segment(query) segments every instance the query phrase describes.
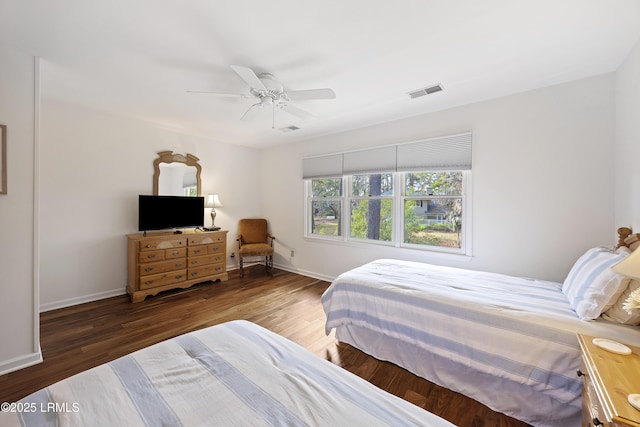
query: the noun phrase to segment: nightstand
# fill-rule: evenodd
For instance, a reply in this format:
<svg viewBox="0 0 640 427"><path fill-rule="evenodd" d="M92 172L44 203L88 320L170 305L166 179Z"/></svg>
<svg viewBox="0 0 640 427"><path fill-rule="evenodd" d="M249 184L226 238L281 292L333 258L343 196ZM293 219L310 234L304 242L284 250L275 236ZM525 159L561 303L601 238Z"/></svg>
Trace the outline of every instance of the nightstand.
<svg viewBox="0 0 640 427"><path fill-rule="evenodd" d="M582 353L582 364L577 374L582 378L583 385L582 426L629 426L640 427L640 412L628 403L627 396L632 393L640 393L640 348L631 346L633 353L629 355L622 355L610 352L595 346L592 342L594 337L577 334Z"/></svg>

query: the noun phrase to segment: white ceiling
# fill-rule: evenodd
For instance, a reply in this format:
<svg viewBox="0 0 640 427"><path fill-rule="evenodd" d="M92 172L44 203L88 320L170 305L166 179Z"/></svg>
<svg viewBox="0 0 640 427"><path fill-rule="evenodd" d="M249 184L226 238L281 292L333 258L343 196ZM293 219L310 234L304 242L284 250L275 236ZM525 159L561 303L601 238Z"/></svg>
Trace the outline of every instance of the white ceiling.
<svg viewBox="0 0 640 427"><path fill-rule="evenodd" d="M41 56L41 91L47 101L70 103L159 124L165 128L226 143L263 147L291 142L560 83L616 70L640 37L640 0L325 0L48 0L0 0L0 45ZM258 72L271 72L290 90L332 87L338 97L334 100L299 101L295 105L315 114L318 119L304 122L278 110L276 128L295 124L302 129L288 133L272 129L268 111L259 119L248 123L238 120L255 100L223 98L187 93L188 89L248 94L248 87L229 66L244 65ZM405 93L439 82L445 91L413 100Z"/></svg>

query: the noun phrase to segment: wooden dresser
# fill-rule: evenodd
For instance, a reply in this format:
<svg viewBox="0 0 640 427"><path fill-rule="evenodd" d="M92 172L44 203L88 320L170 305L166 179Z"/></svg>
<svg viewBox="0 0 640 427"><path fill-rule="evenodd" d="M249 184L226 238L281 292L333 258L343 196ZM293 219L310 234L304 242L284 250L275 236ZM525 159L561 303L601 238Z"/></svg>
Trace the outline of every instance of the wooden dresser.
<svg viewBox="0 0 640 427"><path fill-rule="evenodd" d="M594 337L578 334L578 339L582 352L582 365L578 373L583 382L582 426L593 426L640 427L640 412L628 403L627 396L632 393L640 393L640 348L631 346L633 353L629 355L621 355L607 351L596 346L592 342Z"/></svg>
<svg viewBox="0 0 640 427"><path fill-rule="evenodd" d="M189 287L197 283L220 280L224 281L228 279L228 275L226 271L226 230L209 232L188 231L181 234L174 234L170 232L147 233L146 237L143 233L128 234L128 275L127 292L130 296L132 302L139 302L149 295L155 295L164 290Z"/></svg>

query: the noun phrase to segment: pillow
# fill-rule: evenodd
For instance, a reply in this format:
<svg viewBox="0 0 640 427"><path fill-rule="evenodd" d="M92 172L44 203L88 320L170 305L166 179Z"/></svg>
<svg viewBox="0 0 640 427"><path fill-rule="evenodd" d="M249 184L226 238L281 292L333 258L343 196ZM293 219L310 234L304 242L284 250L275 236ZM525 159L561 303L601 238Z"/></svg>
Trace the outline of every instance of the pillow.
<svg viewBox="0 0 640 427"><path fill-rule="evenodd" d="M625 237L624 242L631 251L633 251L640 246L640 234L631 234L626 239Z"/></svg>
<svg viewBox="0 0 640 427"><path fill-rule="evenodd" d="M640 287L640 281L636 280L631 280L628 286L621 294L614 304L602 314L602 318L619 323L630 325L640 325L640 310L636 310L636 313L630 314L622 308L626 300L632 292Z"/></svg>
<svg viewBox="0 0 640 427"><path fill-rule="evenodd" d="M632 278L628 278L618 289L617 291L612 294L608 302L602 310L603 313L613 306L621 296L622 294L627 288ZM620 254L625 256L630 255L632 251L628 247L622 246L615 249L615 254ZM620 302L621 307L624 301Z"/></svg>
<svg viewBox="0 0 640 427"><path fill-rule="evenodd" d="M626 252L616 253L605 247L596 247L589 250L576 261L563 284L562 291L567 297L571 306L582 320L592 320L598 318L607 306L611 306L620 292L628 286L630 279L612 271L610 267L619 262L627 256Z"/></svg>

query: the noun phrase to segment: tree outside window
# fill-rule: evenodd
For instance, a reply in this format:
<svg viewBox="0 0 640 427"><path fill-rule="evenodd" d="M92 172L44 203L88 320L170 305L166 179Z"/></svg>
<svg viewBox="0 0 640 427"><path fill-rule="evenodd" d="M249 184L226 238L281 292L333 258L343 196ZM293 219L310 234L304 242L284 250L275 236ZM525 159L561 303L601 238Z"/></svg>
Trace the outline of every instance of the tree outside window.
<svg viewBox="0 0 640 427"><path fill-rule="evenodd" d="M342 236L341 223L342 199L342 178L325 178L323 179L313 179L311 182L311 192L310 215L311 234L326 236Z"/></svg>
<svg viewBox="0 0 640 427"><path fill-rule="evenodd" d="M403 242L408 244L425 245L455 248L462 248L461 234L463 205L462 188L462 171L452 172L429 172L409 173L405 174L404 199L404 234Z"/></svg>

